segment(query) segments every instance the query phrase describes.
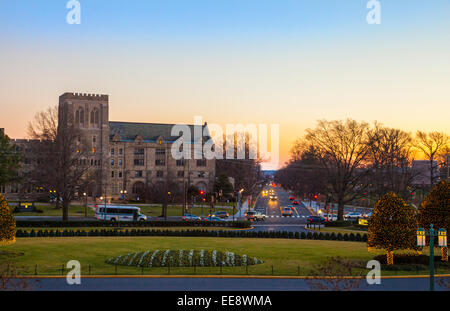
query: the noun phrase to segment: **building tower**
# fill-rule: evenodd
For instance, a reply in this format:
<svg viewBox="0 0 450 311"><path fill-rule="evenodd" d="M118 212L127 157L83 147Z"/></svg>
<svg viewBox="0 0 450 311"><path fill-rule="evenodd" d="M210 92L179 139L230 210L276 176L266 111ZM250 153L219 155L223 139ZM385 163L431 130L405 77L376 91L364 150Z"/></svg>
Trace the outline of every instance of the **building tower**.
<svg viewBox="0 0 450 311"><path fill-rule="evenodd" d="M109 183L110 185L109 166L109 99L108 95L87 94L73 93L65 93L59 97L58 118L59 125L73 125L81 131L83 138L79 140L88 145L83 147L87 150L87 164L93 168L91 171L96 175L95 182L83 190L91 197L102 197L111 198Z"/></svg>

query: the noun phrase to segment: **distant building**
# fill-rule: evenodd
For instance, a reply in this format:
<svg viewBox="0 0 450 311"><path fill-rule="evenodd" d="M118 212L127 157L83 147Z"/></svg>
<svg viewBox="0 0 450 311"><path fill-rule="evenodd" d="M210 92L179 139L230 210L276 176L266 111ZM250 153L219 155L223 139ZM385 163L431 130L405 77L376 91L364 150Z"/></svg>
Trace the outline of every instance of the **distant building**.
<svg viewBox="0 0 450 311"><path fill-rule="evenodd" d="M412 185L416 187L431 187L431 166L430 168L431 162L428 160L414 160L412 163L412 172L413 176ZM439 178L439 169L437 161L433 161L433 185Z"/></svg>
<svg viewBox="0 0 450 311"><path fill-rule="evenodd" d="M127 198L136 200L146 186L165 182L168 178L181 190L184 184L191 185L208 192L213 191L215 176L215 160L198 159L175 160L171 153L171 146L179 138L171 135L172 124L120 122L109 121L109 95L100 95L65 93L59 97L59 124L69 124L74 122L76 128L80 129L86 139L80 140L89 144L86 149L91 150L87 160L95 172L101 177L99 182L87 191L88 196L97 198L106 195L107 200L123 198L125 193ZM31 154L29 144L37 141L23 140L13 140L25 154L25 159L24 171L29 170L36 159L36 155ZM8 185L0 189L10 199L18 198L20 185ZM49 191L38 187L38 191ZM204 123L201 130L208 126ZM192 133L195 126L191 125ZM35 192L36 188L29 191Z"/></svg>

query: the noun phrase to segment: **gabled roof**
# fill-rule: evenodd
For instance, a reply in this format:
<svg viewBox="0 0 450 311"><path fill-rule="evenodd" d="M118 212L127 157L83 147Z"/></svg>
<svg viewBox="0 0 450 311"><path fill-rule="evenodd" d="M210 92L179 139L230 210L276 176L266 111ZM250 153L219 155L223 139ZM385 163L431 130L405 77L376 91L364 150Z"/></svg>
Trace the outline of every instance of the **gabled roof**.
<svg viewBox="0 0 450 311"><path fill-rule="evenodd" d="M114 138L115 135L119 135L121 141L134 141L138 135L142 136L143 140L149 142L156 142L158 138L162 136L165 141L173 142L177 140L181 136L171 136L171 130L175 124L144 123L124 122L117 122L113 121L109 122L110 128L110 141ZM188 125L191 130L191 136L193 140L195 125ZM202 130L207 126L205 122L205 125L202 125Z"/></svg>

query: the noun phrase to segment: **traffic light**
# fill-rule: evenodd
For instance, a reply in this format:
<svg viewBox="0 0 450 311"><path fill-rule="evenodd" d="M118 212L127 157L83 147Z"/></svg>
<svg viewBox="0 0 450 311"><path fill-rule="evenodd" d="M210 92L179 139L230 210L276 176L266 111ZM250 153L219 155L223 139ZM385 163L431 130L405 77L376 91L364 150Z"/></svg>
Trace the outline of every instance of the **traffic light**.
<svg viewBox="0 0 450 311"><path fill-rule="evenodd" d="M316 200L318 199L318 195L314 195L313 199L314 197L314 200Z"/></svg>

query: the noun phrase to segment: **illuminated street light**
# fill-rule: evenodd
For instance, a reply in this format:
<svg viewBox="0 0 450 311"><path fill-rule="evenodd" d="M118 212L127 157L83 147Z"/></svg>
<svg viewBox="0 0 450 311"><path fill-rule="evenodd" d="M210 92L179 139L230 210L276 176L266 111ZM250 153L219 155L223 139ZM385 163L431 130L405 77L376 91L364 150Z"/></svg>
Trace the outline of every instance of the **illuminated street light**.
<svg viewBox="0 0 450 311"><path fill-rule="evenodd" d="M446 229L442 228L438 230L438 236L439 246L442 247L447 247L447 233Z"/></svg>
<svg viewBox="0 0 450 311"><path fill-rule="evenodd" d="M424 229L423 228L419 228L417 231L417 246L422 247L424 247L426 244L426 234Z"/></svg>
<svg viewBox="0 0 450 311"><path fill-rule="evenodd" d="M433 224L430 224L430 229L425 231L422 227L417 230L417 246L421 247L425 247L425 238L427 235L430 239L429 240L430 253L429 258L430 280L430 291L434 291L434 241L436 236L438 236L439 246L445 248L447 245L447 234L446 230L442 228L436 231L433 227ZM448 254L443 252L442 259L446 258L448 261Z"/></svg>

